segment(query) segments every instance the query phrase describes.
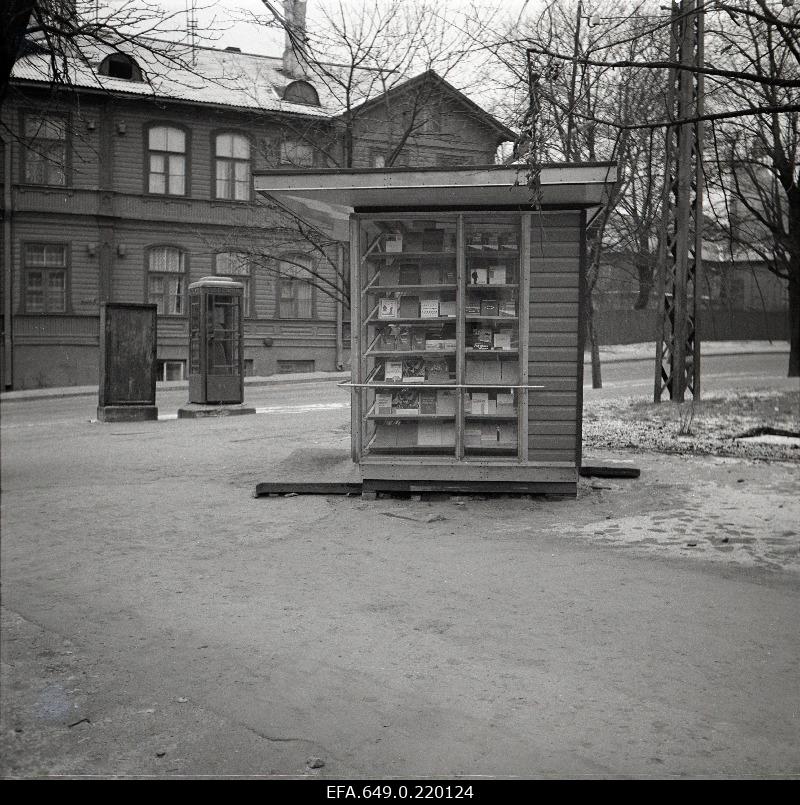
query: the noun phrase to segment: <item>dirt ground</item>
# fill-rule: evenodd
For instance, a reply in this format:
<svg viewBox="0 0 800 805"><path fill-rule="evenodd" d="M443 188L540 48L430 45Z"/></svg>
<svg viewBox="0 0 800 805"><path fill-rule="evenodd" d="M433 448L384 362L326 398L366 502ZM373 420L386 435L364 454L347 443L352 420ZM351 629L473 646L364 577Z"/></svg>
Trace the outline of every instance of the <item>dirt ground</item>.
<svg viewBox="0 0 800 805"><path fill-rule="evenodd" d="M67 431L20 429L4 439L2 521L2 686L0 690L0 743L3 776L273 776L343 778L393 777L783 777L800 775L800 541L797 463L654 453L592 453L593 460L628 459L643 469L637 480L582 479L578 500L512 498L413 500L316 497L252 498L256 482L297 477L350 477L347 412L322 412L306 430L286 435L290 417L266 434L262 416L104 426L87 423Z"/></svg>

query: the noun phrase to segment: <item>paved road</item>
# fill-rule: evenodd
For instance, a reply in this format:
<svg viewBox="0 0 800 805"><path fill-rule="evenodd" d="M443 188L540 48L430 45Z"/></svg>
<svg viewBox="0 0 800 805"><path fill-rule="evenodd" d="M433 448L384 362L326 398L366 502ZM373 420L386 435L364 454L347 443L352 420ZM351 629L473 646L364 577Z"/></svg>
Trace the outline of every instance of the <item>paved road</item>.
<svg viewBox="0 0 800 805"><path fill-rule="evenodd" d="M256 407L258 412L273 415L301 416L305 419L331 423L331 412L349 409L349 392L330 380L310 383L273 384L246 387L246 402ZM768 377L773 388L798 389L798 380L785 378L787 357L780 354L711 356L704 359L703 394L710 394L730 387L757 388ZM2 403L1 428L63 426L96 418L96 398L83 396L54 399L30 399ZM590 367L585 370L585 398L634 397L651 400L653 383L653 360L607 363L603 368L603 390L592 390ZM178 408L187 402L186 389L159 391L156 400L160 417L175 418Z"/></svg>
<svg viewBox="0 0 800 805"><path fill-rule="evenodd" d="M800 776L800 643L797 630L800 590L797 573L724 563L728 552L743 550L766 530L778 551L796 541L797 476L795 468L667 456L641 456L642 480L582 486L577 501L520 500L410 501L303 497L253 500L254 483L306 470L342 469L350 441L345 392L324 384L256 389L250 402L273 410L269 416L110 425L91 423L93 401L74 399L3 404L1 567L3 606L0 700L0 773L7 775L232 775L349 777L490 775L531 777ZM760 357L706 362L707 384L782 386L783 360ZM604 394L649 393L649 363L608 366ZM698 561L686 539L709 545L719 561ZM165 413L185 402L181 392L158 401ZM325 760L320 769L307 766L313 756Z"/></svg>

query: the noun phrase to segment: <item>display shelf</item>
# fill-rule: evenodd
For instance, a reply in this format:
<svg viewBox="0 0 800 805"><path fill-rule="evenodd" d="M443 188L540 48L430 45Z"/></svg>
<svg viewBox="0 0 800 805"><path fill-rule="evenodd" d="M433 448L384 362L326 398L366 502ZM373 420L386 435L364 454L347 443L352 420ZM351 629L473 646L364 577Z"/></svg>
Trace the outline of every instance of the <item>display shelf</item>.
<svg viewBox="0 0 800 805"><path fill-rule="evenodd" d="M455 259L456 255L456 251L423 251L383 252L374 251L363 258L365 262L372 260L386 260L387 258L404 259L413 259L430 258L445 259L443 258Z"/></svg>
<svg viewBox="0 0 800 805"><path fill-rule="evenodd" d="M389 293L415 291L429 291L442 290L454 292L457 287L456 283L441 283L437 284L425 284L403 285L396 284L388 285L371 285L364 289L368 292L376 292Z"/></svg>
<svg viewBox="0 0 800 805"><path fill-rule="evenodd" d="M516 421L518 418L518 413L508 414L478 414L464 413L464 420L485 421L493 421L497 420L504 421Z"/></svg>
<svg viewBox="0 0 800 805"><path fill-rule="evenodd" d="M509 349L479 349L472 347L465 347L464 354L483 356L510 356L519 354L519 349L515 348Z"/></svg>
<svg viewBox="0 0 800 805"><path fill-rule="evenodd" d="M432 349L430 350L374 350L369 350L364 354L369 357L382 358L403 358L426 357L431 358L439 356L444 357L452 357L456 355L456 350L450 350Z"/></svg>

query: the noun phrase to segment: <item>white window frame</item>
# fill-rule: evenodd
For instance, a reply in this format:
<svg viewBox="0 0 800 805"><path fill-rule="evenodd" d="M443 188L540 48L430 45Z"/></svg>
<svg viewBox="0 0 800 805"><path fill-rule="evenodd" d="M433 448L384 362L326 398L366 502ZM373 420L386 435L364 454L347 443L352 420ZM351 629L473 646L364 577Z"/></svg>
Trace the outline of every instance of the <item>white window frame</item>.
<svg viewBox="0 0 800 805"><path fill-rule="evenodd" d="M23 181L27 184L53 186L67 186L67 134L68 130L67 119L64 115L53 115L25 113L23 117L24 134L26 146L24 157L24 174Z"/></svg>
<svg viewBox="0 0 800 805"><path fill-rule="evenodd" d="M151 125L147 131L147 192L156 195L186 196L188 184L187 168L188 134L183 128L169 125ZM159 141L163 132L163 142Z"/></svg>
<svg viewBox="0 0 800 805"><path fill-rule="evenodd" d="M242 201L250 201L252 196L251 183L251 154L252 150L249 138L242 134L234 132L226 132L215 135L215 198Z"/></svg>
<svg viewBox="0 0 800 805"><path fill-rule="evenodd" d="M23 285L22 296L24 314L64 314L68 312L68 265L69 259L68 246L64 244L42 243L25 243L23 249ZM39 277L39 284L32 283L32 277ZM40 301L34 301L34 297L38 297Z"/></svg>

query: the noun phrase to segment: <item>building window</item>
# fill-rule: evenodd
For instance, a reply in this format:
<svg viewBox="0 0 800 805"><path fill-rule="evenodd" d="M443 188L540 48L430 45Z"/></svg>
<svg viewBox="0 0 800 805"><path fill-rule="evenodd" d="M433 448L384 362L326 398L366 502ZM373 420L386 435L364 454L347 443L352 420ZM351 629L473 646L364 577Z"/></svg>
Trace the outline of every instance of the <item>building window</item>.
<svg viewBox="0 0 800 805"><path fill-rule="evenodd" d="M157 373L157 381L181 381L185 379L185 361L181 360L162 360L160 359L156 361Z"/></svg>
<svg viewBox="0 0 800 805"><path fill-rule="evenodd" d="M26 244L24 248L24 283L23 296L25 313L65 313L67 309L67 246L50 244Z"/></svg>
<svg viewBox="0 0 800 805"><path fill-rule="evenodd" d="M313 167L314 163L314 151L313 146L309 144L296 139L288 139L281 142L280 157L280 161L281 165L288 165L296 167Z"/></svg>
<svg viewBox="0 0 800 805"><path fill-rule="evenodd" d="M313 318L313 287L309 281L313 281L312 268L313 262L307 255L301 254L283 256L280 260L278 283L278 318Z"/></svg>
<svg viewBox="0 0 800 805"><path fill-rule="evenodd" d="M249 201L251 196L250 185L251 168L250 163L250 143L246 136L236 134L221 134L216 137L216 198Z"/></svg>
<svg viewBox="0 0 800 805"><path fill-rule="evenodd" d="M163 126L150 127L148 134L148 192L156 194L177 195L186 195L186 132L178 128Z"/></svg>
<svg viewBox="0 0 800 805"><path fill-rule="evenodd" d="M223 252L215 255L215 274L229 277L243 284L244 288L243 296L242 315L246 317L250 316L251 310L251 266L249 254L242 252Z"/></svg>
<svg viewBox="0 0 800 805"><path fill-rule="evenodd" d="M67 144L66 139L66 119L58 116L24 115L24 133L27 145L24 155L24 182L32 184L65 186L66 181Z"/></svg>
<svg viewBox="0 0 800 805"><path fill-rule="evenodd" d="M143 79L141 70L135 60L129 56L121 53L115 53L106 57L101 63L98 69L99 74L109 77L135 81L142 81Z"/></svg>
<svg viewBox="0 0 800 805"><path fill-rule="evenodd" d="M311 83L305 81L300 80L291 82L287 85L284 91L283 99L288 102L316 106L320 105L318 93Z"/></svg>
<svg viewBox="0 0 800 805"><path fill-rule="evenodd" d="M148 254L148 302L157 305L157 313L164 315L184 315L186 311L185 266L185 253L176 247L158 247L150 250Z"/></svg>

